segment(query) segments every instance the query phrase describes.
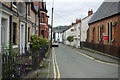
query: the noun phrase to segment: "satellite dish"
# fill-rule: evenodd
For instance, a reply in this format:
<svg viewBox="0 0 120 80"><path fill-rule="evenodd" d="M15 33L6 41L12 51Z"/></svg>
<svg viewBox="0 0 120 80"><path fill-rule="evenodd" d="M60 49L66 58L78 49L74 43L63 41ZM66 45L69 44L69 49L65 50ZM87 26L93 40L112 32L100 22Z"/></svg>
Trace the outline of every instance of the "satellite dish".
<svg viewBox="0 0 120 80"><path fill-rule="evenodd" d="M26 15L25 14L25 8L22 2L19 2L17 6L17 10L19 15L22 16Z"/></svg>

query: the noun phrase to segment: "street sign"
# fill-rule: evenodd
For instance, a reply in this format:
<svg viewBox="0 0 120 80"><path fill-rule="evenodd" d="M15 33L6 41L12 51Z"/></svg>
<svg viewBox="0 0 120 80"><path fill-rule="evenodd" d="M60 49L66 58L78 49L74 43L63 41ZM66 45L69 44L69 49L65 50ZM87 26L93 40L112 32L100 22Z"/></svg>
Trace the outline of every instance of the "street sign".
<svg viewBox="0 0 120 80"><path fill-rule="evenodd" d="M103 40L108 40L108 33L103 33Z"/></svg>

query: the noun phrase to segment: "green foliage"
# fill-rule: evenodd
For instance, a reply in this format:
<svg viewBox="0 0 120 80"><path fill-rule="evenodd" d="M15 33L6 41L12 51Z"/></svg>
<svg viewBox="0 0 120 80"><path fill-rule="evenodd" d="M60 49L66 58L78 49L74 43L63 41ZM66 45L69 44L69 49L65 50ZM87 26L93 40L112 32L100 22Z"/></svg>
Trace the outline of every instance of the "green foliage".
<svg viewBox="0 0 120 80"><path fill-rule="evenodd" d="M67 39L69 42L73 42L74 38L74 36L68 36Z"/></svg>
<svg viewBox="0 0 120 80"><path fill-rule="evenodd" d="M49 45L49 41L48 40L36 35L34 35L31 37L30 46L31 44L31 49L36 49L40 47L41 46Z"/></svg>
<svg viewBox="0 0 120 80"><path fill-rule="evenodd" d="M8 47L6 47L4 46L6 45L2 46L2 54L3 52L2 57L2 66L3 64L2 70L2 72L3 76L2 74L3 78L3 79L8 78L12 78L12 74L14 71L15 67L15 63L14 59L17 53L16 53L11 44L10 43Z"/></svg>

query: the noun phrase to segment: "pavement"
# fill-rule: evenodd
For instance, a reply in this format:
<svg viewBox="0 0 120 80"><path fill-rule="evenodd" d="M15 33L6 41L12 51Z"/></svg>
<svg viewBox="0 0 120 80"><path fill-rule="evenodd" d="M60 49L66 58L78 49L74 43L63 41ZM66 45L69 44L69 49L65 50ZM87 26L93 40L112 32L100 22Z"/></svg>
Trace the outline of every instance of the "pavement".
<svg viewBox="0 0 120 80"><path fill-rule="evenodd" d="M113 78L117 78L115 80L117 79L119 75L118 73L118 71L119 73L117 64L115 65L111 63L104 62L99 60L100 59L103 60L112 62L116 63L118 62L116 60L108 58L107 56L102 56L94 54L91 53L84 50L75 49L75 48L68 46L67 46L60 44L60 47L57 47L53 48L52 55L53 55L52 60L53 58L53 64L54 62L53 66L54 78L111 78L109 79L114 80ZM93 57L90 57L93 56L99 58L99 59L94 59ZM92 56L87 56L89 55L87 54L91 55Z"/></svg>
<svg viewBox="0 0 120 80"><path fill-rule="evenodd" d="M91 50L82 49L69 46L67 47L71 47L72 49L85 54L89 56L95 58L93 59L99 60L110 63L118 64L119 59L116 57L116 60L115 58L114 56L111 57L114 57L114 58L112 58L106 55L106 56L102 54L106 54L107 53L100 54Z"/></svg>
<svg viewBox="0 0 120 80"><path fill-rule="evenodd" d="M21 77L21 80L41 80L39 79L48 80L46 79L50 77L50 69L51 65L50 67L51 59L51 50L46 54L49 54L45 57L47 58L44 58L39 67L39 68L33 71L32 71L23 77Z"/></svg>

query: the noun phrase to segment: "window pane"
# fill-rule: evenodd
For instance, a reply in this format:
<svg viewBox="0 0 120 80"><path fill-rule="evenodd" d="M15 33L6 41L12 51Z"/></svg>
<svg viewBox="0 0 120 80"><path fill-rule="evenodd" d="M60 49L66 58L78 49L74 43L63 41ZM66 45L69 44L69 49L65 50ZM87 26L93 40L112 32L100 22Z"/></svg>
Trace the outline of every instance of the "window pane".
<svg viewBox="0 0 120 80"><path fill-rule="evenodd" d="M17 24L15 23L13 23L13 44L16 44L16 28Z"/></svg>

